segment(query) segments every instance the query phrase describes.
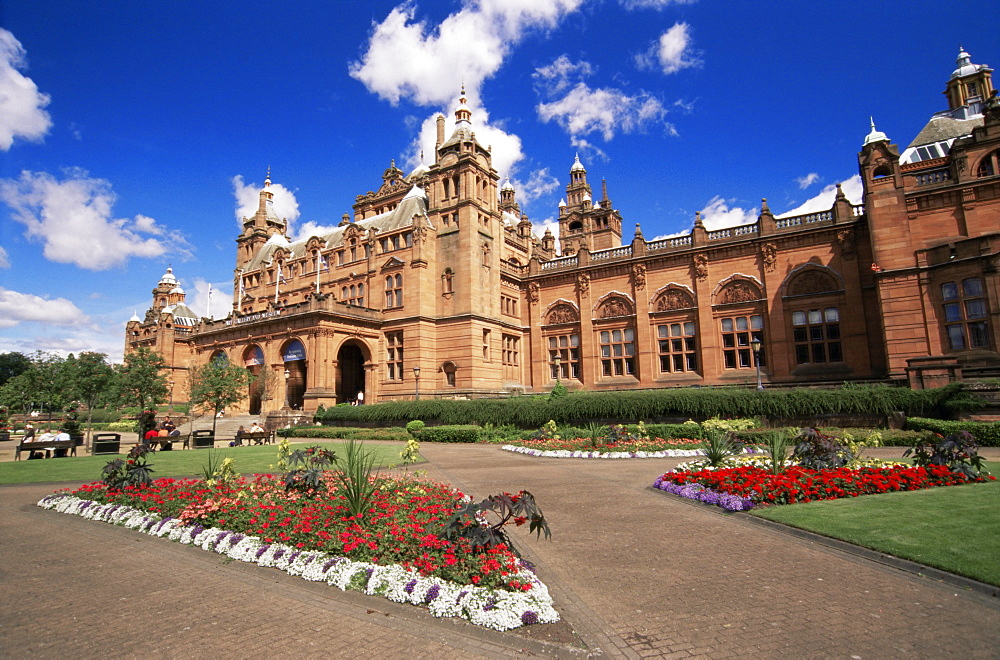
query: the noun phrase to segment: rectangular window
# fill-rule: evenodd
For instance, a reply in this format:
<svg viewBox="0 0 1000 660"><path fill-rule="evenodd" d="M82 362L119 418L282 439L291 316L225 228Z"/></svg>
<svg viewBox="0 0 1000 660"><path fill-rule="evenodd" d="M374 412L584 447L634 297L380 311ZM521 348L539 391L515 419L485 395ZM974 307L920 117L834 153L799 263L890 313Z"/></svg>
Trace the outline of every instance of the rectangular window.
<svg viewBox="0 0 1000 660"><path fill-rule="evenodd" d="M697 370L697 356L696 349L697 343L694 321L689 321L666 324L657 326L657 341L659 356L660 373L666 373L693 372Z"/></svg>
<svg viewBox="0 0 1000 660"><path fill-rule="evenodd" d="M631 375L635 374L634 357L634 328L628 328L618 329L599 332L602 369L602 375L609 377L616 376Z"/></svg>
<svg viewBox="0 0 1000 660"><path fill-rule="evenodd" d="M839 310L835 307L792 312L792 333L797 364L839 362L843 360L839 326Z"/></svg>
<svg viewBox="0 0 1000 660"><path fill-rule="evenodd" d="M577 333L567 335L556 335L548 337L548 358L550 370L550 375L553 380L562 379L573 379L580 380L580 360L579 337Z"/></svg>
<svg viewBox="0 0 1000 660"><path fill-rule="evenodd" d="M955 281L941 284L942 310L945 332L950 350L963 350L975 348L991 348L987 321L988 309L982 280L978 277L962 279L960 287Z"/></svg>
<svg viewBox="0 0 1000 660"><path fill-rule="evenodd" d="M724 367L728 369L746 369L755 367L751 343L755 338L763 343L763 318L760 314L719 319L722 332L723 359ZM766 363L763 347L759 353L759 362L762 366Z"/></svg>
<svg viewBox="0 0 1000 660"><path fill-rule="evenodd" d="M515 336L514 335L502 335L502 362L504 366L511 366L515 367L519 365L519 338Z"/></svg>
<svg viewBox="0 0 1000 660"><path fill-rule="evenodd" d="M404 373L403 358L403 331L385 334L386 345L387 349L386 360L386 376L388 380L403 380Z"/></svg>
<svg viewBox="0 0 1000 660"><path fill-rule="evenodd" d="M490 348L491 334L491 329L483 329L482 351L483 357L483 362L491 362L491 352Z"/></svg>

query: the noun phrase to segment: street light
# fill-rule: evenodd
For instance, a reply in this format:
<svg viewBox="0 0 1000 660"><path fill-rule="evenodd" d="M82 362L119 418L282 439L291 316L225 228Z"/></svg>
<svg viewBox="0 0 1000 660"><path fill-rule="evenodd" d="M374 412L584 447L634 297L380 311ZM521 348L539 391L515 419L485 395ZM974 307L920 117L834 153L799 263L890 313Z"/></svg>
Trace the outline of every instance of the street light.
<svg viewBox="0 0 1000 660"><path fill-rule="evenodd" d="M419 387L420 367L418 366L412 368L415 380L415 400L419 400L420 396Z"/></svg>
<svg viewBox="0 0 1000 660"><path fill-rule="evenodd" d="M757 382L757 391L763 391L764 389L761 378L760 363L760 354L762 343L759 338L754 337L750 342L750 346L754 356L756 368Z"/></svg>
<svg viewBox="0 0 1000 660"><path fill-rule="evenodd" d="M284 369L285 387L285 409L290 409L289 381L291 374L288 368Z"/></svg>

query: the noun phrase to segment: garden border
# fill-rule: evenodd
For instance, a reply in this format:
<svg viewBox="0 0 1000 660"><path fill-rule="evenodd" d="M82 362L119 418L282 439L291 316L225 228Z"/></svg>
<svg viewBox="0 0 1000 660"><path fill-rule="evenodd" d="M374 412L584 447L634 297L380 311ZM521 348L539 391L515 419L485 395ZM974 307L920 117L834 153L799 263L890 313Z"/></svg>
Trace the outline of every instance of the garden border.
<svg viewBox="0 0 1000 660"><path fill-rule="evenodd" d="M667 492L650 485L649 489L670 497L676 501L724 516L731 516L739 520L779 533L785 534L830 548L885 566L906 572L915 576L929 579L965 589L986 598L980 599L1000 610L1000 587L904 559L875 550L799 528L759 517L745 511L729 511L716 506Z"/></svg>

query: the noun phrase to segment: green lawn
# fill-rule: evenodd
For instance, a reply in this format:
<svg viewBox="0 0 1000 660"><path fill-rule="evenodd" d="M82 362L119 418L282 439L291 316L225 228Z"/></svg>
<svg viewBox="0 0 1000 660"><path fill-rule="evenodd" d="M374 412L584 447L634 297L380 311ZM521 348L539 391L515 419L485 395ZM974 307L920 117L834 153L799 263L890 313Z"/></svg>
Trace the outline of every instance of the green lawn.
<svg viewBox="0 0 1000 660"><path fill-rule="evenodd" d="M223 457L235 458L234 469L242 474L272 473L276 471L269 467L277 462L277 445L258 446L157 452L148 457L154 471L154 477L201 476L209 458L209 451ZM100 480L102 467L116 456L87 456L82 453L78 457L0 463L0 484L50 482L83 482ZM371 443L364 446L376 454L376 465L401 465L399 454L406 443ZM317 445L333 449L339 456L343 455L342 442L316 442ZM306 446L302 444L292 444L292 450Z"/></svg>
<svg viewBox="0 0 1000 660"><path fill-rule="evenodd" d="M772 507L754 510L753 515L842 540L1000 587L1000 481L983 484L975 484ZM987 463L987 469L995 476L1000 476L1000 463Z"/></svg>

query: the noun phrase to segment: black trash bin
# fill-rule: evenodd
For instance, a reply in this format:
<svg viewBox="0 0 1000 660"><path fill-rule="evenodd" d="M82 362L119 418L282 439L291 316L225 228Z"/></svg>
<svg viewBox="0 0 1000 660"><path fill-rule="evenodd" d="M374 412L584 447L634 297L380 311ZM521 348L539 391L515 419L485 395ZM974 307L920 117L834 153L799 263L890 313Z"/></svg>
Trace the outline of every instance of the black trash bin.
<svg viewBox="0 0 1000 660"><path fill-rule="evenodd" d="M214 432L210 429L192 431L191 438L192 448L213 448L214 446L215 437Z"/></svg>
<svg viewBox="0 0 1000 660"><path fill-rule="evenodd" d="M93 435L92 442L92 455L107 454L116 454L120 453L120 448L121 434L117 433L99 433Z"/></svg>

